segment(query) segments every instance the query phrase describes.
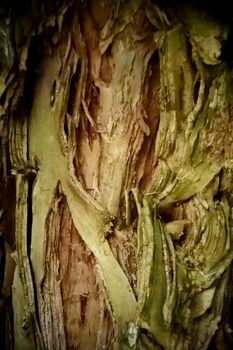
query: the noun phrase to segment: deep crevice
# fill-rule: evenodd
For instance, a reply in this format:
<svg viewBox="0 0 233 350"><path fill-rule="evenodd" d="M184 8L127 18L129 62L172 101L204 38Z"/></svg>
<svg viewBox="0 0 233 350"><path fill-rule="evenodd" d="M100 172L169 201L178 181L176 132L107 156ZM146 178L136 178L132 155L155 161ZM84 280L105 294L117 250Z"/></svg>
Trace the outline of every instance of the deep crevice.
<svg viewBox="0 0 233 350"><path fill-rule="evenodd" d="M2 295L2 289L4 281L5 271L6 254L5 249L5 241L3 235L4 234L1 234L0 239L0 299Z"/></svg>
<svg viewBox="0 0 233 350"><path fill-rule="evenodd" d="M77 91L79 83L79 80L81 72L81 60L78 60L76 68L74 73L71 79L69 90L69 97L67 105L67 113L72 116L73 116L74 110L74 108L76 104Z"/></svg>
<svg viewBox="0 0 233 350"><path fill-rule="evenodd" d="M35 314L35 318L33 321L33 326L34 334L36 334L38 330L37 331L37 327L38 325L39 329L41 335L41 330L39 312L39 307L37 302L38 298L37 289L34 276L34 272L32 264L30 257L31 243L32 234L33 214L32 206L33 204L33 190L36 174L32 173L31 172L27 178L28 184L27 205L27 251L28 261L30 268L32 282L33 286L34 302Z"/></svg>
<svg viewBox="0 0 233 350"><path fill-rule="evenodd" d="M144 101L144 108L146 113L148 117L145 123L149 126L150 132L149 136L144 135L144 140L138 155L136 166L136 172L140 172L140 169L143 165L143 174L139 180L139 186L141 190L145 189L150 181L154 169L157 161L155 151L156 135L159 127L160 111L160 104L159 100L160 92L160 67L159 54L156 50L151 57L149 62L147 71L148 81L148 91Z"/></svg>
<svg viewBox="0 0 233 350"><path fill-rule="evenodd" d="M219 55L219 59L223 61L224 62L228 63L229 65L233 66L233 23L231 23L227 39L223 44L220 56Z"/></svg>
<svg viewBox="0 0 233 350"><path fill-rule="evenodd" d="M193 94L194 104L196 104L198 99L200 87L200 78L198 78L194 85L193 90Z"/></svg>
<svg viewBox="0 0 233 350"><path fill-rule="evenodd" d="M28 52L28 57L26 62L27 68L27 74L25 79L24 88L23 94L24 108L29 111L31 108L34 98L34 89L36 85L35 82L37 81L39 72L38 67L41 58L42 52L43 42L41 37L32 37L31 40Z"/></svg>
<svg viewBox="0 0 233 350"><path fill-rule="evenodd" d="M1 309L0 318L0 338L2 349L10 349L8 350L14 349L14 325L13 310L12 301L12 297L10 294L3 302L2 311Z"/></svg>
<svg viewBox="0 0 233 350"><path fill-rule="evenodd" d="M69 135L68 122L67 117L65 114L64 123L64 132L67 139Z"/></svg>
<svg viewBox="0 0 233 350"><path fill-rule="evenodd" d="M35 176L31 175L33 176L28 177L28 192L27 211L27 251L29 259L30 259L30 251L31 245L32 229L33 217L32 206L32 202L33 186L35 178Z"/></svg>

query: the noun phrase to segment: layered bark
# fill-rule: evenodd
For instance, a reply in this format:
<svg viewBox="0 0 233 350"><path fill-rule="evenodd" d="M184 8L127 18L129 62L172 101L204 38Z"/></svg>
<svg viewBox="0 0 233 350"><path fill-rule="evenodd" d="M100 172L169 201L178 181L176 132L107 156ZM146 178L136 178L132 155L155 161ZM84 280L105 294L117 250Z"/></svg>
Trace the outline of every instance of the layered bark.
<svg viewBox="0 0 233 350"><path fill-rule="evenodd" d="M10 40L3 68L1 84L1 134L2 146L1 187L8 191L12 206L2 203L4 215L4 248L2 254L6 259L3 290L3 297L8 297L12 285L14 341L7 338L5 343L17 349L206 349L218 328L219 334L225 330L224 296L230 287L230 268L233 256L232 243L232 167L233 161L232 134L232 74L228 64L221 61L223 42L227 40L228 26L190 6L162 8L149 1L143 3L139 1L81 2L57 4L54 8L38 6L34 26L27 22L27 10L14 21L14 34L15 52ZM13 29L6 22L3 26L6 35ZM7 228L7 220L16 224ZM4 318L5 325L13 323ZM9 181L15 185L9 190Z"/></svg>

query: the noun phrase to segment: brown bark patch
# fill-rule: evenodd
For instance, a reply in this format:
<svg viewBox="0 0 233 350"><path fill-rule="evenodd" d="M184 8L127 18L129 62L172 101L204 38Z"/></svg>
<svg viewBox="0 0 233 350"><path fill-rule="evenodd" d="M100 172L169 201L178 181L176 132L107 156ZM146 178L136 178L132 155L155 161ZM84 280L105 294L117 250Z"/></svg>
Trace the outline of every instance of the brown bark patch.
<svg viewBox="0 0 233 350"><path fill-rule="evenodd" d="M66 334L68 349L97 349L101 348L110 349L114 338L114 327L112 317L106 304L105 293L100 277L97 273L96 261L93 254L88 248L75 228L65 199L63 198L61 205L61 226L58 250L60 264L59 271L59 278L61 281L61 289L64 311L64 325Z"/></svg>

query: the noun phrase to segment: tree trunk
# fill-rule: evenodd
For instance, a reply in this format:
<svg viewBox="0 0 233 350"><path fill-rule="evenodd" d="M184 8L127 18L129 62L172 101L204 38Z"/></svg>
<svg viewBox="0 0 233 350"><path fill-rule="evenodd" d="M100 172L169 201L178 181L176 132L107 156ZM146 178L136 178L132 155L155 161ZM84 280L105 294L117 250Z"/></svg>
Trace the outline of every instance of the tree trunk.
<svg viewBox="0 0 233 350"><path fill-rule="evenodd" d="M232 176L233 172L232 119L232 103L233 99L229 20L224 22L218 7L208 11L201 6L147 1L64 1L26 2L14 6L6 5L0 10L1 68L0 87L1 183L1 234L0 238L1 342L8 349L153 349L204 350L211 346L215 349L228 349L232 343L230 314L232 282L231 276L233 220Z"/></svg>

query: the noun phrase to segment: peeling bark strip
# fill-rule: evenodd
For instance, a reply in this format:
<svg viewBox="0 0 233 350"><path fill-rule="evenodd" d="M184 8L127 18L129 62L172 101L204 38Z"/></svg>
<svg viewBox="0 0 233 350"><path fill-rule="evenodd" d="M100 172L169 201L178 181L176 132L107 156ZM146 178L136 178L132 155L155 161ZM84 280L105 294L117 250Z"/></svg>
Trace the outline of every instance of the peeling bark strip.
<svg viewBox="0 0 233 350"><path fill-rule="evenodd" d="M44 347L42 336L39 328L35 305L35 297L31 267L29 257L28 259L27 238L27 216L28 184L23 175L16 175L16 231L15 229L16 237L16 249L17 253L16 258L16 270L13 287L13 306L16 310L22 308L22 312L19 316L16 311L14 315L15 319L15 330L16 340L15 347L21 347L30 348L35 346L39 349L43 349ZM17 283L22 284L22 288L24 300L24 305L17 305L19 301L17 298ZM24 340L25 334L28 340ZM22 317L19 320L18 317Z"/></svg>
<svg viewBox="0 0 233 350"><path fill-rule="evenodd" d="M4 38L0 45L2 73L0 77L0 136L1 140L0 189L4 191L13 183L12 206L5 205L0 197L1 240L5 243L0 252L0 271L5 283L0 283L0 317L6 330L9 322L1 310L8 310L7 298L12 283L13 316L14 320L10 336L1 331L0 338L12 339L9 348L22 349L131 349L200 350L207 349L215 334L220 347L226 348L226 339L233 341L226 330L233 326L226 305L232 305L231 287L233 250L232 243L232 197L233 167L232 126L232 72L227 63L223 62L229 26L196 6L181 4L163 8L151 1L83 1L69 2L63 1L55 4L34 2L19 9L0 8L0 39ZM9 277L11 253L16 263L13 283ZM15 224L7 225L14 216Z"/></svg>

